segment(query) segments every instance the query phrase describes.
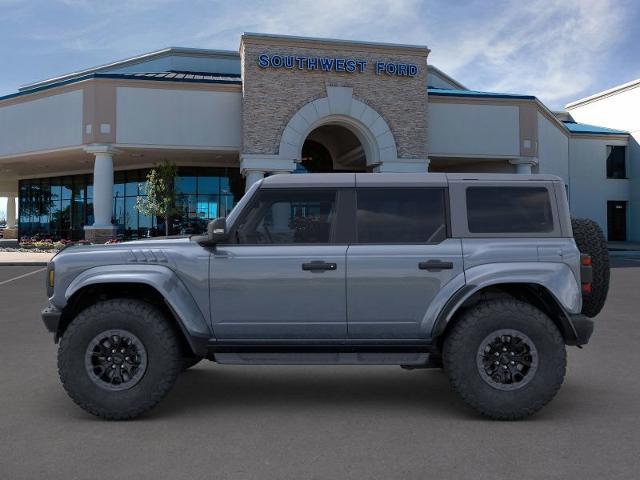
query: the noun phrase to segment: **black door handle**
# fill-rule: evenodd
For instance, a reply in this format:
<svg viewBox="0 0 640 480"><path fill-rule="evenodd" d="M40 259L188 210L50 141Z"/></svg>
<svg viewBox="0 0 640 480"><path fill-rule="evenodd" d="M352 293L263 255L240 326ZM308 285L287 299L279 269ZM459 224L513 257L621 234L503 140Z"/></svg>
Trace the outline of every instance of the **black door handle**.
<svg viewBox="0 0 640 480"><path fill-rule="evenodd" d="M436 260L428 260L430 261L419 262L419 269L423 270L432 271L438 271L446 269L453 269L453 262L448 262Z"/></svg>
<svg viewBox="0 0 640 480"><path fill-rule="evenodd" d="M303 263L302 266L302 270L314 272L332 271L337 269L337 263L332 263L321 261L311 261L313 262Z"/></svg>

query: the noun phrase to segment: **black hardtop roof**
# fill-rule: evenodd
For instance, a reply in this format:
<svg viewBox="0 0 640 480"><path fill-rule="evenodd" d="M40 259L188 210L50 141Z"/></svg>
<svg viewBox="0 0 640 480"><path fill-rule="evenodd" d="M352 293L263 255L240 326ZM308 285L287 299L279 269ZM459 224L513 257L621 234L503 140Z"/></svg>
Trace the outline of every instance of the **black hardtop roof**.
<svg viewBox="0 0 640 480"><path fill-rule="evenodd" d="M300 174L278 174L267 177L262 181L262 188L307 187L352 187L356 186L363 187L416 186L447 186L450 182L483 181L528 182L535 181L562 182L562 179L554 175L540 174L527 175L523 174L471 173L428 173L322 173Z"/></svg>

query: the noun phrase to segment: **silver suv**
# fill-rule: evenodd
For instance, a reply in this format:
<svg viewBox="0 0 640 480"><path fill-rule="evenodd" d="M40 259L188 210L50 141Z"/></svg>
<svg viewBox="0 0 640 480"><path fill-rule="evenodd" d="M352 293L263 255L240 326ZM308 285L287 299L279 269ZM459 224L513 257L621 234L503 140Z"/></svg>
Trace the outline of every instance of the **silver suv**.
<svg viewBox="0 0 640 480"><path fill-rule="evenodd" d="M566 365L565 345L586 345L593 329L592 317L602 309L608 289L608 260L602 232L591 221L574 221L573 230L563 181L553 176L442 174L340 174L274 175L254 184L228 217L210 222L207 235L128 242L119 244L69 247L57 255L48 266L47 287L50 304L41 316L59 344L58 363L61 381L71 398L89 413L111 419L133 418L152 408L169 392L180 372L205 358L223 364L396 364L408 369L443 367L454 389L478 412L494 419L519 419L534 413L552 399L562 383Z"/></svg>

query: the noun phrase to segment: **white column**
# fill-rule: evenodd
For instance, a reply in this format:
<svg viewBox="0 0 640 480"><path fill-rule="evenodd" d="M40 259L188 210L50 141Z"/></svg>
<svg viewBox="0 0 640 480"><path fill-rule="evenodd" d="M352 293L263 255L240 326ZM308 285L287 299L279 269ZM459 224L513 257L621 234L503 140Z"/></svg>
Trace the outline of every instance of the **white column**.
<svg viewBox="0 0 640 480"><path fill-rule="evenodd" d="M509 160L509 163L516 166L516 173L519 174L528 174L528 175L532 174L532 167L538 164L538 159L534 157L519 157L521 158Z"/></svg>
<svg viewBox="0 0 640 480"><path fill-rule="evenodd" d="M16 226L16 207L15 196L11 195L7 197L6 220L6 227L9 229L14 229Z"/></svg>
<svg viewBox="0 0 640 480"><path fill-rule="evenodd" d="M93 191L94 227L98 228L105 227L111 227L112 223L113 183L114 172L113 171L113 162L112 151L108 150L91 152L95 154Z"/></svg>
<svg viewBox="0 0 640 480"><path fill-rule="evenodd" d="M254 183L265 177L265 172L278 173L289 173L295 170L295 164L293 160L284 159L277 155L247 154L241 154L240 163L240 171L246 180L246 184L245 191L249 189Z"/></svg>
<svg viewBox="0 0 640 480"><path fill-rule="evenodd" d="M252 170L245 170L244 172L246 184L245 185L245 191L248 191L251 186L256 182L264 178L265 172L260 170L256 170L250 169Z"/></svg>
<svg viewBox="0 0 640 480"><path fill-rule="evenodd" d="M95 243L103 243L108 239L114 237L117 228L112 225L113 207L113 179L114 175L113 166L113 155L118 152L109 145L91 145L85 147L85 151L95 156L94 164L93 197L94 223L90 226L85 226L85 239Z"/></svg>

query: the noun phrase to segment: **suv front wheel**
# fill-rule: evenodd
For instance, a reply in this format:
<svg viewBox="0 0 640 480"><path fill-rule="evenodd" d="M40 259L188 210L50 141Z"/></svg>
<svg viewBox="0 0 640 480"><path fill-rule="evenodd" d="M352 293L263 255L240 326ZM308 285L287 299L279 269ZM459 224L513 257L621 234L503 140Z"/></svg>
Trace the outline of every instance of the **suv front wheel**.
<svg viewBox="0 0 640 480"><path fill-rule="evenodd" d="M58 354L58 369L63 386L74 402L91 414L107 419L130 419L138 416L155 406L172 388L182 367L182 359L180 345L173 328L162 312L149 303L136 299L121 298L98 302L84 310L74 318L62 337Z"/></svg>
<svg viewBox="0 0 640 480"><path fill-rule="evenodd" d="M444 341L443 350L444 369L453 387L466 403L482 414L490 418L502 420L513 420L525 418L537 412L555 396L563 381L566 368L566 352L563 338L553 321L542 312L529 304L515 300L506 299L481 303L465 311L453 326Z"/></svg>

